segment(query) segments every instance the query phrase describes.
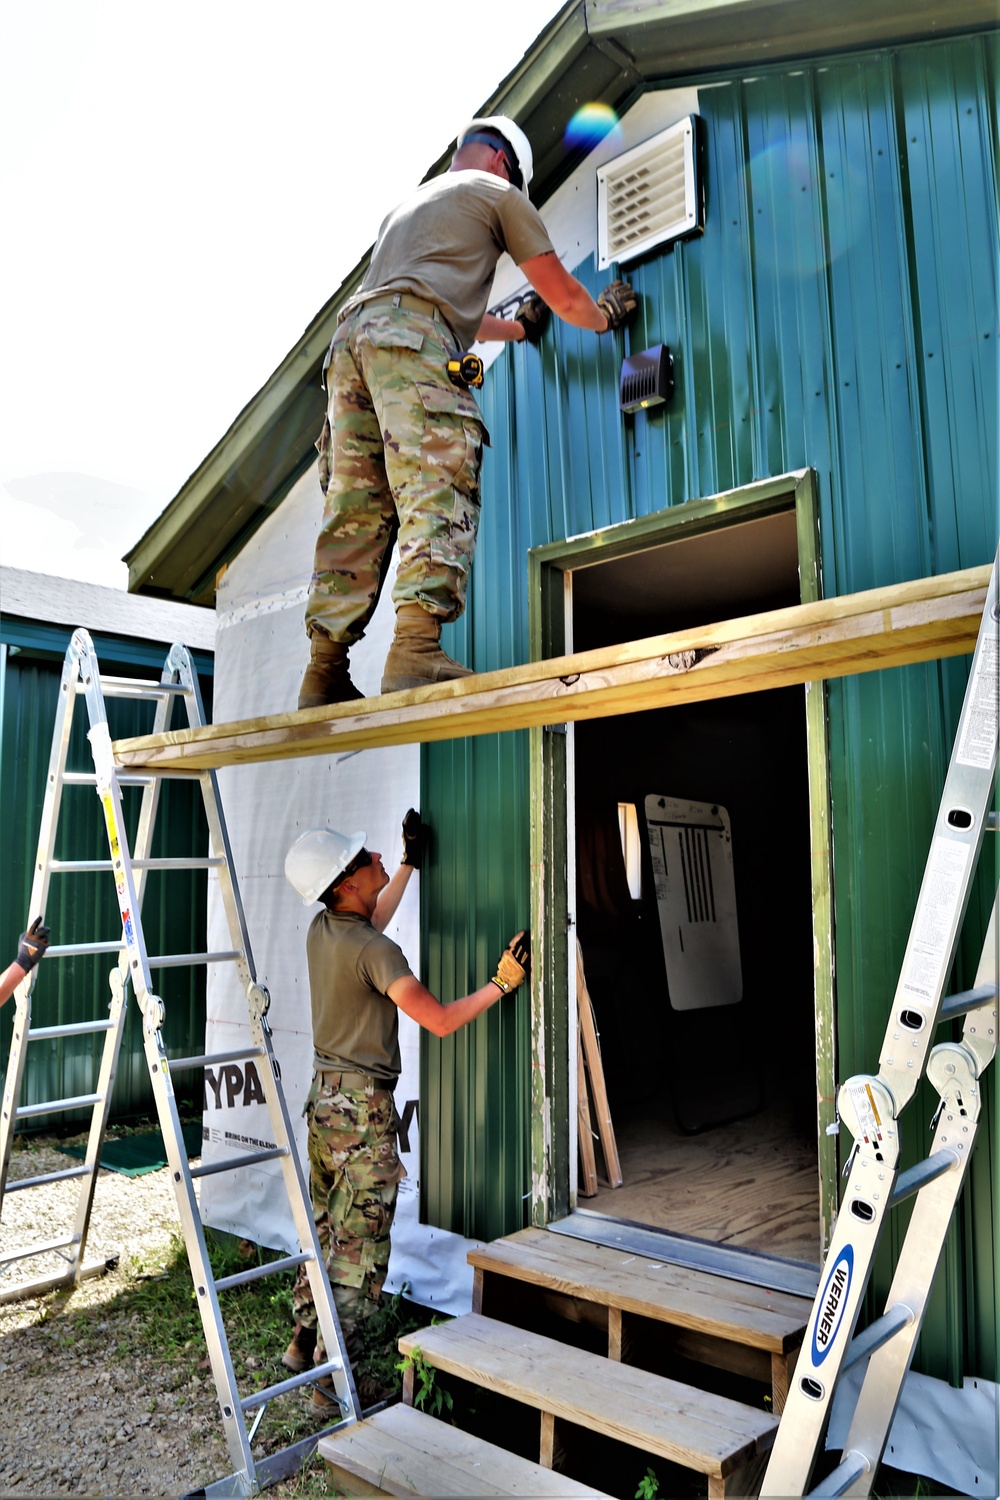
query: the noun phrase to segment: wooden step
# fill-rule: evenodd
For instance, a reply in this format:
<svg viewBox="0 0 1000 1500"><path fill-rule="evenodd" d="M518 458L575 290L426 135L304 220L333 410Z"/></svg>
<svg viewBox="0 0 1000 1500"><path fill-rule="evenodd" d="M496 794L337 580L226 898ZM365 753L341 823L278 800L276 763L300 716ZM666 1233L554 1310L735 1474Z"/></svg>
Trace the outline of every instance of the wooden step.
<svg viewBox="0 0 1000 1500"><path fill-rule="evenodd" d="M544 1289L548 1309L572 1317L585 1316L588 1305L607 1320L608 1358L622 1360L644 1324L657 1323L677 1330L669 1345L675 1353L771 1384L773 1411L780 1413L813 1303L806 1298L755 1286L691 1268L666 1263L541 1229L526 1229L467 1253L474 1270L473 1311L528 1325L537 1305L518 1293L518 1286Z"/></svg>
<svg viewBox="0 0 1000 1500"><path fill-rule="evenodd" d="M540 1410L540 1461L551 1469L557 1447L571 1450L574 1423L707 1476L710 1500L754 1491L749 1478L773 1442L777 1421L771 1414L559 1342L475 1313L404 1336L397 1345L403 1354L418 1354L428 1365ZM413 1368L404 1373L404 1402L413 1402Z"/></svg>
<svg viewBox="0 0 1000 1500"><path fill-rule="evenodd" d="M318 1450L327 1463L331 1484L348 1496L376 1495L454 1497L486 1496L601 1497L601 1492L461 1431L407 1405L395 1405L319 1441Z"/></svg>

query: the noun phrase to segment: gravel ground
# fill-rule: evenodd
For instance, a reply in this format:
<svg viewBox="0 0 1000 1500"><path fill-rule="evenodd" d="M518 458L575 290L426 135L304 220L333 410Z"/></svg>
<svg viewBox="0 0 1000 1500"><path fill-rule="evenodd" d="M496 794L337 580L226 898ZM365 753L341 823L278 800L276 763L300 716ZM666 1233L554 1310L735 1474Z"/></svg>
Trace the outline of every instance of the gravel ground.
<svg viewBox="0 0 1000 1500"><path fill-rule="evenodd" d="M210 1369L205 1365L193 1376L149 1355L149 1330L130 1328L140 1317L120 1305L168 1249L180 1226L167 1168L133 1178L101 1169L96 1186L85 1262L119 1256L118 1268L60 1291L0 1305L0 1495L10 1497L184 1495L232 1472ZM79 1192L78 1180L8 1194L0 1234L0 1252L68 1236ZM50 1145L12 1152L9 1181L59 1170L78 1163ZM55 1255L47 1255L0 1268L0 1290L65 1268ZM81 1354L67 1344L73 1317L84 1311L102 1337L98 1353ZM300 1494L297 1479L267 1491L273 1496ZM280 1400L309 1405L299 1390Z"/></svg>

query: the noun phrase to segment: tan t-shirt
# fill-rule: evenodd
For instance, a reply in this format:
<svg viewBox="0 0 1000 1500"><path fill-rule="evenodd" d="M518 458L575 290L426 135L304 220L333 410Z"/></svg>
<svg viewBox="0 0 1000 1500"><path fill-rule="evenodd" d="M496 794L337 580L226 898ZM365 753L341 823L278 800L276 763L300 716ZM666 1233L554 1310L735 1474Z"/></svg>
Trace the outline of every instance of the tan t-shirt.
<svg viewBox="0 0 1000 1500"><path fill-rule="evenodd" d="M356 913L321 911L310 924L306 944L311 996L314 1047L317 1066L348 1069L394 1079L400 1074L401 1062L398 1040L398 1008L385 992L395 980L413 973L401 949L392 940L377 932L366 918Z"/></svg>
<svg viewBox="0 0 1000 1500"><path fill-rule="evenodd" d="M463 349L473 342L487 307L497 261L505 250L518 265L535 256L552 252L553 246L540 215L523 194L501 178L483 171L466 169L442 174L423 185L384 219L361 290L345 304L349 308L375 295L399 291L410 292L437 305Z"/></svg>

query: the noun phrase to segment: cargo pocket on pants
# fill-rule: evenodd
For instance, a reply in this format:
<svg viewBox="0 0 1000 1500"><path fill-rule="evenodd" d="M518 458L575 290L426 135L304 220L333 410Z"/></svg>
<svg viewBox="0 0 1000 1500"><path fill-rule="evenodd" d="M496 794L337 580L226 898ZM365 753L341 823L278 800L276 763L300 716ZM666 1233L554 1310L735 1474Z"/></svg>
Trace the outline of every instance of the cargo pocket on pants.
<svg viewBox="0 0 1000 1500"><path fill-rule="evenodd" d="M424 409L426 420L424 448L426 459L463 494L474 496L478 502L479 480L483 448L490 445L490 437L477 404L471 394L456 387L446 387L433 383L417 382L415 387Z"/></svg>

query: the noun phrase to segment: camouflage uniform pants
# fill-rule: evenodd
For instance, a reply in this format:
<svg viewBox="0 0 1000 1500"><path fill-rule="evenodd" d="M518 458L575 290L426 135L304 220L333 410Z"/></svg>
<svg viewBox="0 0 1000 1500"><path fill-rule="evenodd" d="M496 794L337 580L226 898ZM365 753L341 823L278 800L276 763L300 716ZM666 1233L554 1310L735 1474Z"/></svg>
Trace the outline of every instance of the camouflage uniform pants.
<svg viewBox="0 0 1000 1500"><path fill-rule="evenodd" d="M321 627L333 640L349 644L360 639L376 608L398 535L400 560L392 594L394 605L416 602L444 622L462 614L476 542L480 505L479 482L483 443L490 441L473 396L449 382L445 365L458 351L447 325L432 315L380 302L370 309L363 306L343 320L333 340L327 372L329 453L325 463L321 447L321 477L327 498L315 554L312 590L306 611L307 634Z"/></svg>
<svg viewBox="0 0 1000 1500"><path fill-rule="evenodd" d="M379 1303L390 1255L390 1233L395 1209L398 1183L406 1175L396 1150L399 1121L391 1092L381 1089L341 1088L338 1073L316 1073L303 1111L307 1117L310 1184L314 1218L349 1356L354 1361L357 1356L357 1329ZM301 1267L292 1293L295 1322L316 1328L317 1319L307 1275ZM321 1335L315 1361L323 1359Z"/></svg>

